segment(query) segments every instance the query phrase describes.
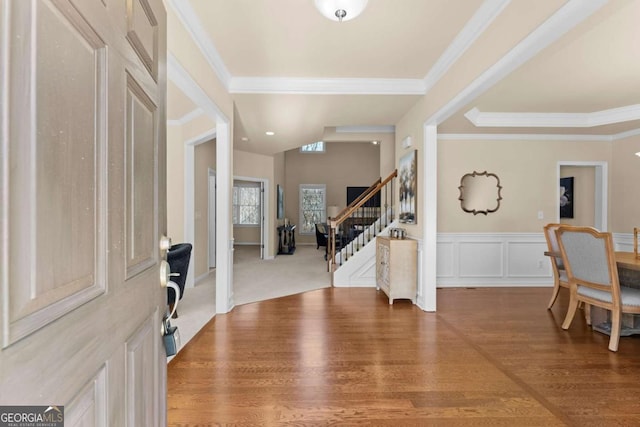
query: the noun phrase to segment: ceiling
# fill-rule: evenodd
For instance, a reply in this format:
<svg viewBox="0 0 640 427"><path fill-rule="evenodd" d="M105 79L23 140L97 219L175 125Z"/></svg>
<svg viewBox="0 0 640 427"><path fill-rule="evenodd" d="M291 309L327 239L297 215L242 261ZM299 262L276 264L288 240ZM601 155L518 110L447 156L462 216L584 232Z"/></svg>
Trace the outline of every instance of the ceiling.
<svg viewBox="0 0 640 427"><path fill-rule="evenodd" d="M562 13L583 0L539 0L533 3L519 0L370 0L363 14L351 21L339 23L323 18L310 0L169 0L170 7L188 28L234 99L234 149L264 154L274 154L322 139L327 128L363 129L369 139L376 131L387 132L421 99L446 92L466 70L481 65L478 77L495 69L496 63L485 63L490 56L483 46L499 51L503 45L509 47L501 57L507 58L532 39L543 48L522 65L467 97L438 124L438 133L482 135L493 134L586 135L595 140L609 140L640 133L640 32L640 0L590 0L595 11L572 22L572 15ZM185 123L202 115L201 107L170 82L168 90L168 119ZM564 24L546 44L536 40L537 31L551 27L562 18ZM274 136L265 135L266 130L275 132Z"/></svg>

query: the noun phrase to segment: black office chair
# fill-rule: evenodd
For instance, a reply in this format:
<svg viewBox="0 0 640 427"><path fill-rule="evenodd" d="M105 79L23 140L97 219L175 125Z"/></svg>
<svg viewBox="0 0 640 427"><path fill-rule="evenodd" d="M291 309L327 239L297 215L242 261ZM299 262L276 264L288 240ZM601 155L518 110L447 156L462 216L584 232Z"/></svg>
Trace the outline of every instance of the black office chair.
<svg viewBox="0 0 640 427"><path fill-rule="evenodd" d="M171 273L176 275L171 277L171 281L175 283L180 290L180 300L183 297L190 259L190 255L192 250L192 245L188 243L182 243L178 244L172 245L167 253L167 261L169 264ZM174 290L170 288L167 288L167 298L170 311L173 311L173 306L175 302L176 295ZM173 316L173 318L178 318L177 310Z"/></svg>

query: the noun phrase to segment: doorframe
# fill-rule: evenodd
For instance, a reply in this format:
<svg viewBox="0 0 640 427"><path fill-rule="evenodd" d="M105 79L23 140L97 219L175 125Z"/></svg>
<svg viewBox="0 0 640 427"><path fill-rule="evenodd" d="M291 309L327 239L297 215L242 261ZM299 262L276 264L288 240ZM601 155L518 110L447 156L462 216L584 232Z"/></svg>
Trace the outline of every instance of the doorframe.
<svg viewBox="0 0 640 427"><path fill-rule="evenodd" d="M208 212L208 234L209 238L208 243L208 257L209 269L216 267L216 192L217 194L216 185L216 173L214 169L208 168Z"/></svg>
<svg viewBox="0 0 640 427"><path fill-rule="evenodd" d="M558 161L557 166L557 170L556 189L557 193L556 200L556 222L560 223L560 203L559 184L561 169L563 166L572 167L593 167L595 168L594 227L601 231L607 231L608 227L608 163L605 161Z"/></svg>
<svg viewBox="0 0 640 427"><path fill-rule="evenodd" d="M233 241L230 212L233 163L232 157L233 143L231 135L231 121L218 106L190 75L170 51L167 55L167 74L168 80L175 84L185 95L204 111L205 115L215 121L215 126L202 134L186 141L184 145L184 237L187 242L194 243L195 229L194 219L195 213L195 179L194 175L195 167L195 146L216 138L216 179L217 183L216 202L216 313L226 313L232 310L234 305L233 296ZM194 257L192 253L186 285L192 287L194 283Z"/></svg>
<svg viewBox="0 0 640 427"><path fill-rule="evenodd" d="M211 129L206 132L193 139L185 141L184 150L184 241L193 244L195 243L195 147L201 144L216 140L217 134L216 129ZM194 245L190 259L186 282L185 283L186 287L195 287L195 254L197 250Z"/></svg>
<svg viewBox="0 0 640 427"><path fill-rule="evenodd" d="M269 241L269 228L265 225L270 223L269 212L270 212L269 205L270 196L269 187L269 179L243 176L234 176L232 179L241 181L256 182L260 183L261 193L261 218L260 229L261 227L260 236L261 244L260 257L262 259L266 259L270 258L267 254L268 252L266 246Z"/></svg>

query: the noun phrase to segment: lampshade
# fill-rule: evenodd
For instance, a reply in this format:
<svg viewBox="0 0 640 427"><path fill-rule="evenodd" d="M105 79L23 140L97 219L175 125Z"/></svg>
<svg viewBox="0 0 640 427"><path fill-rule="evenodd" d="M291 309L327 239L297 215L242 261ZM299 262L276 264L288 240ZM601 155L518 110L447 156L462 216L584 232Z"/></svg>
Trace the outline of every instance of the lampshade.
<svg viewBox="0 0 640 427"><path fill-rule="evenodd" d="M340 212L341 211L339 207L334 205L327 207L327 217L330 218L335 218Z"/></svg>
<svg viewBox="0 0 640 427"><path fill-rule="evenodd" d="M331 20L340 22L350 20L361 14L365 8L369 0L314 0L316 8L326 17Z"/></svg>

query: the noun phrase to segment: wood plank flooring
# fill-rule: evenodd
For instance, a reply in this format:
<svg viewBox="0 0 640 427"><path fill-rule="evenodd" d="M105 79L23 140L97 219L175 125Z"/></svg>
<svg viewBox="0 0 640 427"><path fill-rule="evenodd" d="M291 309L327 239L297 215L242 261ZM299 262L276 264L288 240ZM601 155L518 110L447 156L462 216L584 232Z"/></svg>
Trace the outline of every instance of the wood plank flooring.
<svg viewBox="0 0 640 427"><path fill-rule="evenodd" d="M551 312L546 309L551 288L438 289L438 313L427 313L403 299L390 306L384 294L371 288L331 288L240 306L227 315L217 315L168 365L168 418L170 426L559 426L640 426L640 337L622 337L618 354L607 351L608 337L592 331L578 315L568 332L560 329L569 296L564 288Z"/></svg>

